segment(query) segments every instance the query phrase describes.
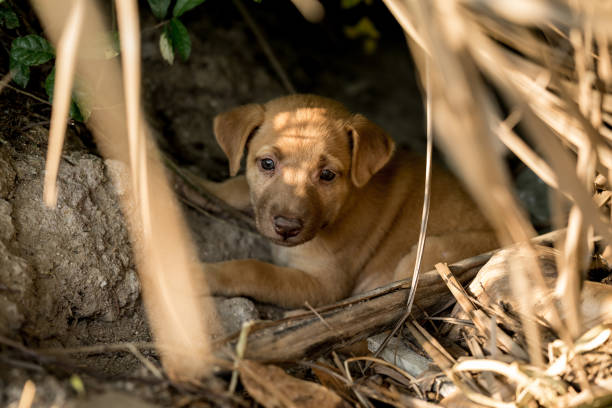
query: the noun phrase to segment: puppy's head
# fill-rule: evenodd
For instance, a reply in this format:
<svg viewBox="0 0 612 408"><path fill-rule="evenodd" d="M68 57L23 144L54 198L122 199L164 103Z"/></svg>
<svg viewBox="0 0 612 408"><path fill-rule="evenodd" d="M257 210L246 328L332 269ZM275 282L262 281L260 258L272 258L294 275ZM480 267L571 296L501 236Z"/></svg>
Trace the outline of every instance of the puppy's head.
<svg viewBox="0 0 612 408"><path fill-rule="evenodd" d="M384 131L361 115L349 113L340 103L325 98L312 95L292 95L273 100L264 105L253 104L239 107L219 115L214 119L214 131L218 142L229 159L230 173L233 177L238 171L244 150L248 147L246 163L246 174L257 225L261 233L277 244L291 246L303 243L313 238L319 230L334 223L353 189L365 186L372 176L386 164L392 155L394 144Z"/></svg>

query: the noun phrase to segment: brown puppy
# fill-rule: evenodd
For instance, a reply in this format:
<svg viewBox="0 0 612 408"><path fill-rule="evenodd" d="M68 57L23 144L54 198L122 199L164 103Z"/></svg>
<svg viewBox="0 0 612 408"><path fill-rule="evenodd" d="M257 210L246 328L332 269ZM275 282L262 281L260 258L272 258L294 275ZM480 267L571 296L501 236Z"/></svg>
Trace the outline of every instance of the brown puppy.
<svg viewBox="0 0 612 408"><path fill-rule="evenodd" d="M424 160L405 153L394 153L394 143L382 129L361 115L350 113L338 102L314 95L292 95L272 100L264 105L250 104L218 115L213 123L216 138L228 158L232 177L238 172L243 152L247 148L246 175L232 178L223 183L206 182L206 186L231 205L241 209L253 209L259 231L273 242L275 265L251 259L204 265L208 282L213 293L230 296L243 295L287 307L302 307L306 300L315 307L410 276L415 262L423 199ZM453 262L496 247L496 241L486 222L455 179L440 167L433 167L430 218L422 268L429 271L437 261Z"/></svg>

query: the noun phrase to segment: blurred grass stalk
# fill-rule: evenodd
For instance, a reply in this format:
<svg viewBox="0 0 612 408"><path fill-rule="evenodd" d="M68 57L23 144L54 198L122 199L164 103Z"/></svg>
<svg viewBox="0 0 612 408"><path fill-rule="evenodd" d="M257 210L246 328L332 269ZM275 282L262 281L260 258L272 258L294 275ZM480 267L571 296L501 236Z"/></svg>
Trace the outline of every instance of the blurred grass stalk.
<svg viewBox="0 0 612 408"><path fill-rule="evenodd" d="M140 107L140 44L137 0L116 0L118 22L121 31L122 67L117 59L106 59L104 50L111 49L110 31L96 2L85 0L33 0L33 4L44 26L46 36L58 47L56 88L52 114L51 135L45 182L45 202L54 206L57 199L55 185L67 119L74 72L89 89L90 100L84 101L92 110L88 125L93 131L98 146L104 157L129 164L131 171L125 176L132 181L114 180L127 185L126 193L121 197L143 290L143 295L154 336L166 370L172 379L193 379L207 374L211 369L208 330L218 331L216 313L212 304L200 297L206 290L196 253L178 205L164 172L157 149L152 141Z"/></svg>
<svg viewBox="0 0 612 408"><path fill-rule="evenodd" d="M533 310L536 301L546 290L540 269L527 238L534 236L534 230L512 191L511 180L504 163L504 144L550 186L561 192L555 197L567 197L572 205L569 214L563 214L563 227L567 227L566 239L556 245L561 251L555 297L547 303L551 326L568 346L585 331L580 312L580 294L583 278L593 250L593 236L598 235L607 246L612 242L609 214L604 217L592 200L596 174L612 177L610 122L612 118L612 95L605 92L611 83L611 62L608 48L612 30L612 8L598 1L526 1L520 0L488 2L473 0L384 0L408 36L410 46L422 80L427 64L431 72L434 127L439 144L495 229L501 244L521 243L520 250L532 254L531 261L510 261L508 267L516 299L521 306L523 328L532 365L544 366L543 347ZM502 110L489 88L493 84L511 112L510 117L502 118ZM511 130L520 122L525 135L536 150L532 149Z"/></svg>

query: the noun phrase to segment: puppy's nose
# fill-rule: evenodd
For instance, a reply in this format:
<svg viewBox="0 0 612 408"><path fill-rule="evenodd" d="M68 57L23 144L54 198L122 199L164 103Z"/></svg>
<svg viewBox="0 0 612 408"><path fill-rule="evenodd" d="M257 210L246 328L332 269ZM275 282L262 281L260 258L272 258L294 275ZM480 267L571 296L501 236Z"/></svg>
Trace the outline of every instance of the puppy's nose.
<svg viewBox="0 0 612 408"><path fill-rule="evenodd" d="M280 235L285 239L298 235L301 231L303 226L302 220L294 218L287 218L280 216L274 216L274 228L276 233Z"/></svg>

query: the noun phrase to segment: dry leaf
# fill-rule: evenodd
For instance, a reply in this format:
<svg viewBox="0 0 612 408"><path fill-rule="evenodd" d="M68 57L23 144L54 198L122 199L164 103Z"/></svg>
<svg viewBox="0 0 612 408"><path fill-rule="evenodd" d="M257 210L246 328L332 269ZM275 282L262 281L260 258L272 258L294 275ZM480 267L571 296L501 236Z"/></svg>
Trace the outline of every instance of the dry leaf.
<svg viewBox="0 0 612 408"><path fill-rule="evenodd" d="M348 407L349 405L336 394L321 385L311 382L298 379L287 374L281 368L271 365L264 365L248 360L242 360L239 366L242 382L249 395L266 408L293 408L301 407L316 408L339 407Z"/></svg>

